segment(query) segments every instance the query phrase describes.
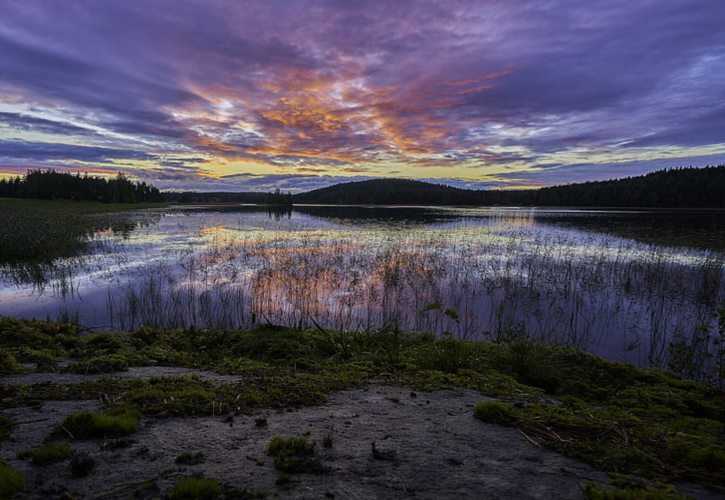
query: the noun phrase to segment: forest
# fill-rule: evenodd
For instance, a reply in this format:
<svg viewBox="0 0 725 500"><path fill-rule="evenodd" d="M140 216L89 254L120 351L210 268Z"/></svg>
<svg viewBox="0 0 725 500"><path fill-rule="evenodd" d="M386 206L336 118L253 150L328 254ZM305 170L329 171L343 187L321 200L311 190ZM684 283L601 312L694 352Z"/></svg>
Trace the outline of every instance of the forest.
<svg viewBox="0 0 725 500"><path fill-rule="evenodd" d="M122 172L110 179L97 176L64 173L56 172L52 170L31 170L23 177L17 177L9 179L0 179L0 197L15 198L46 199L61 199L79 201L94 201L106 203L127 203L160 202L164 201L163 196L157 188L144 182L132 182Z"/></svg>
<svg viewBox="0 0 725 500"><path fill-rule="evenodd" d="M698 168L688 167L662 170L645 175L605 181L596 181L574 184L523 190L471 190L419 181L402 179L380 179L340 184L300 194L294 196L295 203L337 204L406 204L441 205L553 206L622 207L675 208L725 208L725 165Z"/></svg>

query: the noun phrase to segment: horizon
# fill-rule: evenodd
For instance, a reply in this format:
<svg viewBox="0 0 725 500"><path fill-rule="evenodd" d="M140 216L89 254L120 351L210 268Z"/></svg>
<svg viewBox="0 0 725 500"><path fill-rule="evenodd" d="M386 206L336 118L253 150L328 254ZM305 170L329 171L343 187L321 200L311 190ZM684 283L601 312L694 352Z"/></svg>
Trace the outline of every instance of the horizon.
<svg viewBox="0 0 725 500"><path fill-rule="evenodd" d="M675 167L725 164L725 33L720 26L725 4L712 0L627 3L611 1L592 6L564 0L543 4L530 0L513 7L501 1L301 2L169 2L6 2L0 8L0 179L39 169L107 176L123 171L133 180L149 182L165 191L262 192L278 189L296 194L340 183L382 178L404 178L468 189L524 189L635 176Z"/></svg>

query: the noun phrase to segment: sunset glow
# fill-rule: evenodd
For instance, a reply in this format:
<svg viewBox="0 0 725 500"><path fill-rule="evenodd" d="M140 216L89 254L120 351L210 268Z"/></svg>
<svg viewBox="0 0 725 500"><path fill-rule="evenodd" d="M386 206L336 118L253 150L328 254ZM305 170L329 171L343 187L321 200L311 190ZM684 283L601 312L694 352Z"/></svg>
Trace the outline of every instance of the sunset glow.
<svg viewBox="0 0 725 500"><path fill-rule="evenodd" d="M70 1L7 1L0 6L0 178L39 168L113 175L120 171L164 189L220 191L307 190L342 181L379 177L400 177L434 180L464 187L528 187L636 175L667 167L725 163L725 4L717 0L620 2L533 1L368 1L148 2Z"/></svg>

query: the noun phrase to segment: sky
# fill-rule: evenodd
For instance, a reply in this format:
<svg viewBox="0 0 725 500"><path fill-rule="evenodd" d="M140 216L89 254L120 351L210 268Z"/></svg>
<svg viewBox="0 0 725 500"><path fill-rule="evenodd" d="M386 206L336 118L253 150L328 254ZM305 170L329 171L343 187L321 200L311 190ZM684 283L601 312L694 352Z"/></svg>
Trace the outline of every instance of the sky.
<svg viewBox="0 0 725 500"><path fill-rule="evenodd" d="M382 177L416 178L472 188L521 188L637 175L667 167L725 164L725 0L439 0L184 1L180 0L1 0L0 5L0 178L39 168L110 175L121 172L164 189L217 191L308 190L343 181Z"/></svg>

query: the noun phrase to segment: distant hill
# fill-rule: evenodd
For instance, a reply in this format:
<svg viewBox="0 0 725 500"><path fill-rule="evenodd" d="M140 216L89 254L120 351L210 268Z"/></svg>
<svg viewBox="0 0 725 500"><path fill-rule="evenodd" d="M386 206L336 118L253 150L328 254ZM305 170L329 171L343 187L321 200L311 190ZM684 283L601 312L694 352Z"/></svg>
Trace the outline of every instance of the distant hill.
<svg viewBox="0 0 725 500"><path fill-rule="evenodd" d="M662 170L645 175L606 181L598 181L526 190L470 190L420 181L401 179L377 179L339 184L295 195L294 203L323 204L400 204L445 205L571 206L614 207L701 208L725 208L725 165L714 167L695 168L691 167Z"/></svg>

